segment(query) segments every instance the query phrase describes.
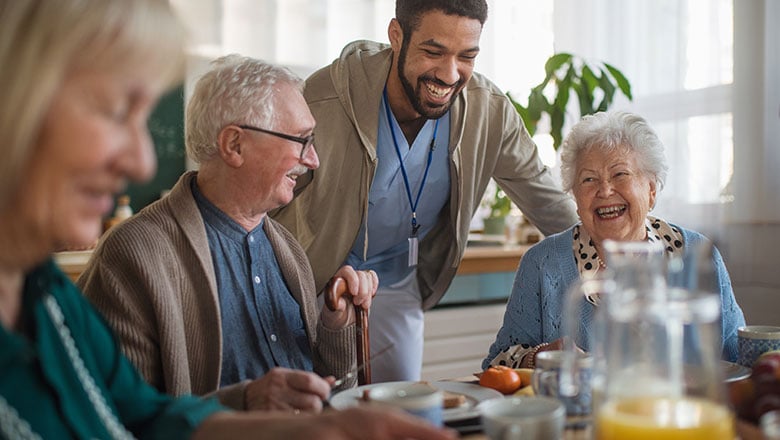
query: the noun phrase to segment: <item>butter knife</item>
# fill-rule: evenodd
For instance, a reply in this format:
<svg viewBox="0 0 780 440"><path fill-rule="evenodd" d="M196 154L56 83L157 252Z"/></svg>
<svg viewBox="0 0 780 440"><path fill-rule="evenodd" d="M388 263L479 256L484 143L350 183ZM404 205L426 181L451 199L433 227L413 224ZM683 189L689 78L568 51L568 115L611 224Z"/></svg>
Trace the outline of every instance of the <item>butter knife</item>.
<svg viewBox="0 0 780 440"><path fill-rule="evenodd" d="M367 362L357 366L351 370L346 374L340 378L336 380L332 386L333 389L342 385L347 381L357 376L357 374L368 366ZM372 355L369 362L373 361L376 358L380 357L394 347L394 344L390 344Z"/></svg>

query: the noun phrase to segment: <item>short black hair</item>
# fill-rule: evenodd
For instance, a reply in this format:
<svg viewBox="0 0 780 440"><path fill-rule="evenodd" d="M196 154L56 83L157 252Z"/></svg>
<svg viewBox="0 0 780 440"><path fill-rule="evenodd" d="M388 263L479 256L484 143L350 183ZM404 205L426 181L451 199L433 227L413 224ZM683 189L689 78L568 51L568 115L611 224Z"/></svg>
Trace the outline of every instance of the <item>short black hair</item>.
<svg viewBox="0 0 780 440"><path fill-rule="evenodd" d="M452 15L474 19L478 20L482 26L487 19L488 7L486 0L396 0L396 18L400 24L405 38L408 38L414 30L418 27L422 15L433 10L437 10L442 12L447 15Z"/></svg>

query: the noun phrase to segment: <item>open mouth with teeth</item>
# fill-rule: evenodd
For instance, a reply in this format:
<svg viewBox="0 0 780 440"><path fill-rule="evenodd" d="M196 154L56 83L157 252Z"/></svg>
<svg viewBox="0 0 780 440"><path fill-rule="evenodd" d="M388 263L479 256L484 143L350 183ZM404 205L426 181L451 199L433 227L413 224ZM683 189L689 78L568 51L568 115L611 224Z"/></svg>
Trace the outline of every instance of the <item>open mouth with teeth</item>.
<svg viewBox="0 0 780 440"><path fill-rule="evenodd" d="M618 217L622 215L626 211L627 207L626 205L612 205L612 206L597 208L595 213L602 219L613 219Z"/></svg>
<svg viewBox="0 0 780 440"><path fill-rule="evenodd" d="M449 101L449 97L454 89L454 87L448 86L444 86L438 85L430 81L426 81L424 84L426 90L433 100L440 103L445 103Z"/></svg>

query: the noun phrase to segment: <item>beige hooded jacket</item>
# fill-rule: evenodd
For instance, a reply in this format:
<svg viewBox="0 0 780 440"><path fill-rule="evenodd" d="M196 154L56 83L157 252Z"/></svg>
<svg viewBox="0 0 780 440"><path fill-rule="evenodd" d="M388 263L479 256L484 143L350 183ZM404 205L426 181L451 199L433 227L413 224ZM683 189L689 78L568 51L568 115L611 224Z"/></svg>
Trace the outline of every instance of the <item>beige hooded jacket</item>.
<svg viewBox="0 0 780 440"><path fill-rule="evenodd" d="M339 59L311 75L307 80L304 95L317 122L315 147L320 157L320 168L298 179L297 196L290 204L270 214L297 238L310 258L318 291L322 290L329 279L344 262L367 215L369 190L377 167L376 146L381 96L394 57L390 46L367 41L356 41L345 47ZM534 144L509 100L495 85L475 72L451 108L451 129L449 137L451 187L449 201L444 207L436 225L419 245L418 278L425 310L435 305L450 285L465 250L470 223L491 176L531 221L545 234L562 231L578 221L573 200L561 191L540 159ZM366 229L366 243L375 231Z"/></svg>

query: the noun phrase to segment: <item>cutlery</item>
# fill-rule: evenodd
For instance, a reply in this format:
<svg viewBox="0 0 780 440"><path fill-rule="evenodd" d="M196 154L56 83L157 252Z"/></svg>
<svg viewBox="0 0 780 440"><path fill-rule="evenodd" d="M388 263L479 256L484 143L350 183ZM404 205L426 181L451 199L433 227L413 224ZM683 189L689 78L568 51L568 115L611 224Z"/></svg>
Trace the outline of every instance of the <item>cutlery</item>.
<svg viewBox="0 0 780 440"><path fill-rule="evenodd" d="M362 371L370 365L370 362L384 354L394 347L394 344L391 344L383 348L377 352L372 355L368 363L362 363L361 365L357 366L340 378L336 380L332 386L333 389L340 386L347 381L355 377L358 373Z"/></svg>

